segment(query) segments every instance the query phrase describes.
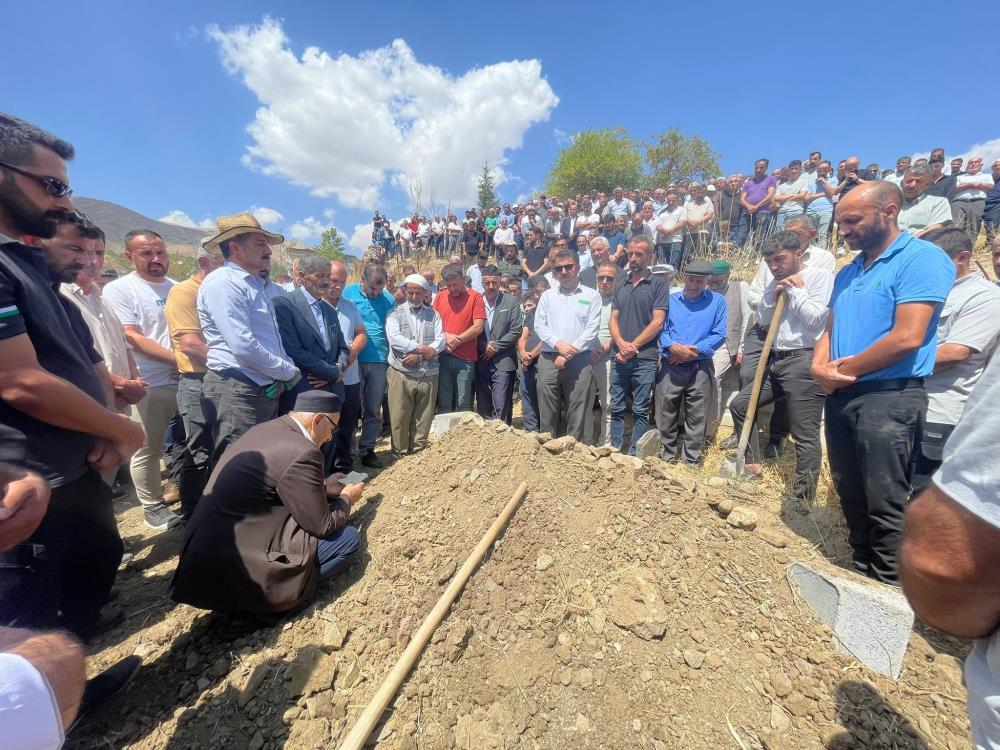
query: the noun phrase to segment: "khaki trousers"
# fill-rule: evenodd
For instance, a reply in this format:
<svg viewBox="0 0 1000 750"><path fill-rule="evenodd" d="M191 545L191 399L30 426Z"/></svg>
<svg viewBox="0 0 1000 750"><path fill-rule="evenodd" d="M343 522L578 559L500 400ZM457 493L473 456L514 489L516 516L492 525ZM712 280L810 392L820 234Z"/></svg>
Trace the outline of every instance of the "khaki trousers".
<svg viewBox="0 0 1000 750"><path fill-rule="evenodd" d="M161 476L160 461L163 456L165 432L169 423L177 412L176 385L148 387L146 396L134 406L132 419L141 425L145 434L145 441L131 459L130 470L137 497L143 506L152 506L163 502L163 490Z"/></svg>
<svg viewBox="0 0 1000 750"><path fill-rule="evenodd" d="M387 374L392 450L397 453L404 453L420 450L427 446L437 398L438 374L429 377L417 378L404 373L390 366Z"/></svg>

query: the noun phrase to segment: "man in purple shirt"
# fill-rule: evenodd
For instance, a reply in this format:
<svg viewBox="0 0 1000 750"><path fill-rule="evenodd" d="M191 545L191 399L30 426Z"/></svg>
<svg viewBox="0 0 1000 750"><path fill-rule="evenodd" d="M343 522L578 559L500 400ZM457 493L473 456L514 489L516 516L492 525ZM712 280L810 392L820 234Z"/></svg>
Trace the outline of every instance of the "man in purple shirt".
<svg viewBox="0 0 1000 750"><path fill-rule="evenodd" d="M769 160L761 158L755 162L755 172L745 183L742 190L741 203L745 211L747 230L752 241L761 242L767 233L771 222L770 203L777 186L777 181L774 176L768 174Z"/></svg>

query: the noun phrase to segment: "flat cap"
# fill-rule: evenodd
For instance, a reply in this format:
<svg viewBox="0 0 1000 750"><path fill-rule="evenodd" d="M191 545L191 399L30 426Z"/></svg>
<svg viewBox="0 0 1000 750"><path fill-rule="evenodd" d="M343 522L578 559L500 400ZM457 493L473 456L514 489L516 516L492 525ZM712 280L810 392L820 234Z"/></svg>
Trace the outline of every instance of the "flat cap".
<svg viewBox="0 0 1000 750"><path fill-rule="evenodd" d="M711 263L704 261L691 261L684 268L685 275L698 276L709 276L713 274L713 267Z"/></svg>

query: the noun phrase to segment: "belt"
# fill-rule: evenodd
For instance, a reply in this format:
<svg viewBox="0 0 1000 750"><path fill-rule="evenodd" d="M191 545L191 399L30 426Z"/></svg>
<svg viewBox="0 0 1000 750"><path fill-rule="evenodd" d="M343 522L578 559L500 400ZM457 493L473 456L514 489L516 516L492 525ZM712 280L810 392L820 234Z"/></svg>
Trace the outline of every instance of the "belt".
<svg viewBox="0 0 1000 750"><path fill-rule="evenodd" d="M910 388L921 388L925 385L923 378L916 377L912 378L900 378L857 382L839 389L832 395L860 395L869 393L898 391Z"/></svg>
<svg viewBox="0 0 1000 750"><path fill-rule="evenodd" d="M775 360L780 360L805 354L810 354L815 350L811 347L809 348L802 348L780 351L776 350L771 354Z"/></svg>
<svg viewBox="0 0 1000 750"><path fill-rule="evenodd" d="M244 373L236 368L225 368L216 372L216 374L221 378L226 378L235 380L244 384L256 387L265 387L270 384L261 385L257 383Z"/></svg>
<svg viewBox="0 0 1000 750"><path fill-rule="evenodd" d="M180 374L182 378L186 379L190 379L202 381L207 373L203 372L186 372Z"/></svg>

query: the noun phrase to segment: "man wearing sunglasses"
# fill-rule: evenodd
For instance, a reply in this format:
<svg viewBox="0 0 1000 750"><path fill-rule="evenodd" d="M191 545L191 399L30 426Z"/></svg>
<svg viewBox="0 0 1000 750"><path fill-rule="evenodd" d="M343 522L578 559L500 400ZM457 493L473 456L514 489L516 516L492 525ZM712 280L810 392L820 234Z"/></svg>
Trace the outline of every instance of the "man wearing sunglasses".
<svg viewBox="0 0 1000 750"><path fill-rule="evenodd" d="M123 548L115 522L110 490L98 474L127 460L143 442L143 429L113 410L113 386L94 348L92 336L77 309L58 296L41 252L16 240L27 235L47 240L73 210L64 162L75 154L71 145L17 118L0 114L0 460L40 473L53 488L49 507L37 530L21 544L0 555L0 624L43 629L61 625L85 640L95 635L101 605L113 585Z"/></svg>
<svg viewBox="0 0 1000 750"><path fill-rule="evenodd" d="M537 385L541 431L554 435L570 435L584 442L586 421L591 413L593 391L592 350L599 345L598 337L601 319L602 299L598 292L579 283L579 258L573 250L561 249L553 257L553 274L558 284L542 294L535 313L535 332L543 344L538 366Z"/></svg>

